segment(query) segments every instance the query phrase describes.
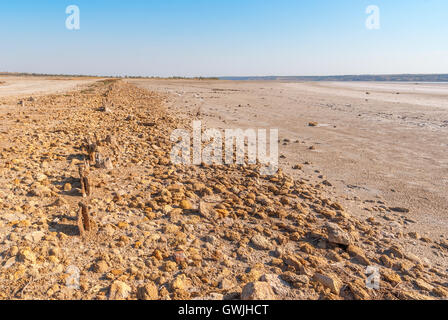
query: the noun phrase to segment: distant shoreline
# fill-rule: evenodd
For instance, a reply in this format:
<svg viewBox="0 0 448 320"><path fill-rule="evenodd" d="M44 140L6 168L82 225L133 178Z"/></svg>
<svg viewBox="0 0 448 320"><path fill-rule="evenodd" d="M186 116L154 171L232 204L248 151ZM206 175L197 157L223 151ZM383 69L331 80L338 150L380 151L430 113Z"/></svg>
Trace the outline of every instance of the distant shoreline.
<svg viewBox="0 0 448 320"><path fill-rule="evenodd" d="M265 81L337 81L343 81L362 82L366 81L379 82L422 82L433 83L448 82L448 74L398 74L394 75L353 75L331 76L272 76L250 77L220 77L220 80L233 80L248 81L252 80Z"/></svg>
<svg viewBox="0 0 448 320"><path fill-rule="evenodd" d="M448 74L402 74L380 75L346 75L324 76L237 76L215 77L187 77L175 76L169 77L147 76L130 76L126 75L122 76L80 75L60 74L49 74L27 73L0 72L0 76L19 76L42 77L68 77L73 78L77 77L82 78L107 78L130 79L155 79L159 80L163 79L172 80L222 80L245 81L298 81L317 82L321 81L356 82L408 82L431 83L443 83L448 82Z"/></svg>

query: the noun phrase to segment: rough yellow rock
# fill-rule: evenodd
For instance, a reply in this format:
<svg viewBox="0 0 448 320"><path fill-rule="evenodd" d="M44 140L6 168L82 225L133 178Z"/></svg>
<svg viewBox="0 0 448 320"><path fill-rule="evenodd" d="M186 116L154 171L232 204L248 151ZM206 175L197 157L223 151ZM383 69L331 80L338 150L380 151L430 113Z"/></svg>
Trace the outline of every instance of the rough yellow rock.
<svg viewBox="0 0 448 320"><path fill-rule="evenodd" d="M188 200L182 200L180 204L180 207L185 210L191 210L193 207L192 203Z"/></svg>

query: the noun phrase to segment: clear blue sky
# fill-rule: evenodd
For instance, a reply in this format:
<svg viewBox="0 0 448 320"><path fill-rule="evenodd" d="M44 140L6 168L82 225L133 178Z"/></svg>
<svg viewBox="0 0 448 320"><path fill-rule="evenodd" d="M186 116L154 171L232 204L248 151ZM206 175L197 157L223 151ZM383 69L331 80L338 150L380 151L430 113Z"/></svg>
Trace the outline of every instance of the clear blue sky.
<svg viewBox="0 0 448 320"><path fill-rule="evenodd" d="M387 73L448 73L448 0L188 0L130 0L124 1L108 0L30 1L18 0L0 2L0 71L121 75L200 76L293 75L315 75ZM70 31L65 28L65 8L72 4L80 6L80 31ZM365 25L367 5L377 5L381 11L381 30L367 30Z"/></svg>

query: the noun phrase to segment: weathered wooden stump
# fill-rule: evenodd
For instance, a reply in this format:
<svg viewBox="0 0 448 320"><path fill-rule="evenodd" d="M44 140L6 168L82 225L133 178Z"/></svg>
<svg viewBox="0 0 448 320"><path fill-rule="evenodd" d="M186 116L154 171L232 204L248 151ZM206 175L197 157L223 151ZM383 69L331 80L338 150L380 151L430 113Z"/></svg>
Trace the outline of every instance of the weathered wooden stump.
<svg viewBox="0 0 448 320"><path fill-rule="evenodd" d="M89 178L89 171L90 167L88 163L85 160L84 164L79 167L79 171L81 186L81 192L83 197L86 197L91 195L91 188Z"/></svg>
<svg viewBox="0 0 448 320"><path fill-rule="evenodd" d="M116 139L113 135L109 135L105 138L104 143L107 144L112 151L115 157L118 158L119 154L121 153L121 149Z"/></svg>
<svg viewBox="0 0 448 320"><path fill-rule="evenodd" d="M93 222L89 215L89 210L88 206L81 202L79 202L78 223L79 232L81 237L85 237L91 230L92 232Z"/></svg>
<svg viewBox="0 0 448 320"><path fill-rule="evenodd" d="M86 151L87 151L90 163L95 163L96 154L98 150L98 145L96 141L94 142L91 141L89 137L88 139L85 139L86 147Z"/></svg>

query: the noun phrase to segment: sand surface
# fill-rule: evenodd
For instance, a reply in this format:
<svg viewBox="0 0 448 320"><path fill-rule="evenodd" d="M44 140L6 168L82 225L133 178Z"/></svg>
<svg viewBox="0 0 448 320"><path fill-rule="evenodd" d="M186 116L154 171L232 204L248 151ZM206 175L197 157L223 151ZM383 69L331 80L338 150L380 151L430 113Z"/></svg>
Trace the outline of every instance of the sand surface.
<svg viewBox="0 0 448 320"><path fill-rule="evenodd" d="M72 90L81 85L85 85L96 81L99 79L59 78L50 77L52 78L40 77L26 77L4 76L0 76L0 97L16 96L35 95L50 94Z"/></svg>
<svg viewBox="0 0 448 320"><path fill-rule="evenodd" d="M448 93L448 84L410 83L317 82L313 83L157 80L134 80L130 82L145 88L167 94L167 100L172 110L191 118L199 111L204 122L211 128L279 128L280 152L285 158L280 160L281 166L290 173L307 177L316 182L326 179L332 184L336 193L353 214L366 219L373 216L389 222L392 226L401 228L404 234L415 231L423 238L427 237L436 241L444 238L448 233ZM421 241L412 241L407 249L447 264L437 251L421 245ZM390 212L389 207L400 207L409 209L409 213ZM311 165L303 165L303 171L292 170L292 165L307 163ZM319 122L318 127L309 127L309 121Z"/></svg>

